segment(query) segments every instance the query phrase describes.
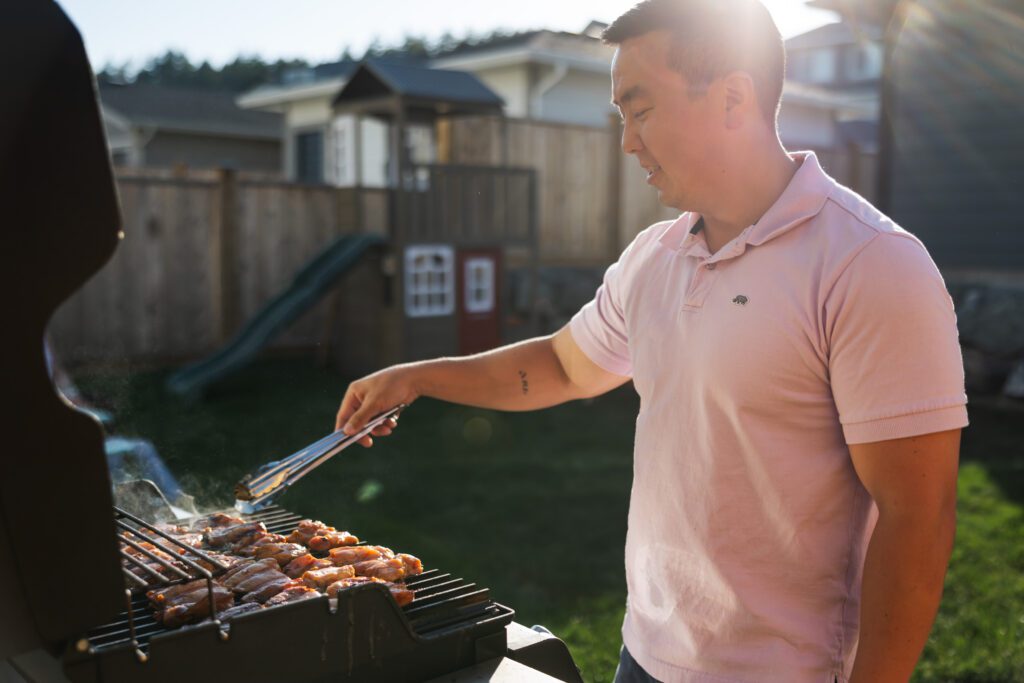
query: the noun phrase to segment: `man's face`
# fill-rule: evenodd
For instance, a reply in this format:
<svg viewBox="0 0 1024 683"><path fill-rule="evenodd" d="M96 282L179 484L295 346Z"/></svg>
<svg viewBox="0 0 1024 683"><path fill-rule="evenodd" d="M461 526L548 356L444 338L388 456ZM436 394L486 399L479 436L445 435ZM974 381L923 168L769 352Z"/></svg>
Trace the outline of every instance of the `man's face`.
<svg viewBox="0 0 1024 683"><path fill-rule="evenodd" d="M682 75L668 66L670 35L664 31L656 31L627 40L618 47L612 63L613 102L619 110L624 122L622 146L626 153L635 155L647 175L647 182L658 189L660 203L682 210L701 210L709 184L717 170L713 153L720 139L719 119L713 115L712 99L705 95L694 97Z"/></svg>

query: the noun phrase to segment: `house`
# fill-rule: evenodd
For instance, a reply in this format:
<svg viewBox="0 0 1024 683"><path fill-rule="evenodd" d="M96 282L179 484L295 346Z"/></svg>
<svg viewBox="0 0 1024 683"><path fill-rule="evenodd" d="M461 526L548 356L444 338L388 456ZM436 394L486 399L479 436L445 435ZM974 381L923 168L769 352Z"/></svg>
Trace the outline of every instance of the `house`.
<svg viewBox="0 0 1024 683"><path fill-rule="evenodd" d="M611 114L609 70L613 49L601 43L599 36L604 24L592 22L581 34L541 30L496 37L479 43L461 45L427 60L406 56L388 56L387 62L469 72L476 76L503 101L502 113L507 117L605 127ZM344 60L291 73L282 83L262 86L239 97L238 105L245 109L279 113L284 117L285 143L282 171L287 178L303 182L346 182L336 177L328 159L334 154L328 142L332 118L331 103L358 66L357 62ZM363 175L364 183L370 186L384 182L376 155L384 154L388 132L369 123L362 133L366 136L361 142L367 166Z"/></svg>
<svg viewBox="0 0 1024 683"><path fill-rule="evenodd" d="M280 114L246 110L235 105L233 94L151 85L117 85L103 84L99 88L102 118L114 165L136 167L167 167L185 166L198 169L225 167L254 172L275 173L281 169L282 121Z"/></svg>
<svg viewBox="0 0 1024 683"><path fill-rule="evenodd" d="M610 68L614 47L603 44L599 36L606 25L592 21L582 33L576 33L541 30L525 32L475 45L465 45L434 58L430 64L434 67L467 71L476 75L505 101L504 113L507 117L604 127L615 112L610 103Z"/></svg>

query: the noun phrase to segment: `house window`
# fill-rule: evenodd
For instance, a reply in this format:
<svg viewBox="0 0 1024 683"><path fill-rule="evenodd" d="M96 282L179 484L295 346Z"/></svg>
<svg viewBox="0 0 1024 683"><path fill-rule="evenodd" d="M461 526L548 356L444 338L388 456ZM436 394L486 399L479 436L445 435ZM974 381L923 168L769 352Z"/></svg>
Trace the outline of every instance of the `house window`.
<svg viewBox="0 0 1024 683"><path fill-rule="evenodd" d="M470 313L487 313L494 310L495 298L495 292L494 259L478 257L476 258L467 258L464 265L465 299L465 310Z"/></svg>
<svg viewBox="0 0 1024 683"><path fill-rule="evenodd" d="M454 251L452 247L441 245L420 245L407 248L405 252L405 301L406 315L410 317L443 316L453 314L455 306L454 270Z"/></svg>
<svg viewBox="0 0 1024 683"><path fill-rule="evenodd" d="M324 178L324 147L322 131L309 131L311 132L298 133L295 138L295 179L300 182L313 183L322 183Z"/></svg>

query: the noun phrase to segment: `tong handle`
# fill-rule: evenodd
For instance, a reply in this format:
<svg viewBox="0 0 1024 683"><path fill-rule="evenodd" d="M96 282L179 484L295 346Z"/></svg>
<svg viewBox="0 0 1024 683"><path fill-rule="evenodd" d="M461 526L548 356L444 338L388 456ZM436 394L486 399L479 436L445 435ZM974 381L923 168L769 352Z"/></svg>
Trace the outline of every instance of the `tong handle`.
<svg viewBox="0 0 1024 683"><path fill-rule="evenodd" d="M269 496L276 496L311 471L347 447L369 434L387 420L398 416L406 406L401 404L374 417L358 433L347 435L340 431L332 433L311 445L280 461L268 470L255 476L249 475L238 483L234 489L237 501L248 503L245 507L256 509L269 503Z"/></svg>

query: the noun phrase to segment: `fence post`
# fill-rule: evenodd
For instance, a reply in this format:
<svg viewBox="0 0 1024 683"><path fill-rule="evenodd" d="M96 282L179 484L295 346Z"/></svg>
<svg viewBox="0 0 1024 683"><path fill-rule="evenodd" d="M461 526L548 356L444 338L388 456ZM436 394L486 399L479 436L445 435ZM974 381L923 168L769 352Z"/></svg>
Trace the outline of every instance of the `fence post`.
<svg viewBox="0 0 1024 683"><path fill-rule="evenodd" d="M240 323L240 297L238 239L238 185L237 172L233 169L223 168L218 170L219 184L219 219L214 231L213 242L216 256L214 262L218 272L213 280L214 306L219 312L219 326L218 335L221 342L226 341L237 331Z"/></svg>

